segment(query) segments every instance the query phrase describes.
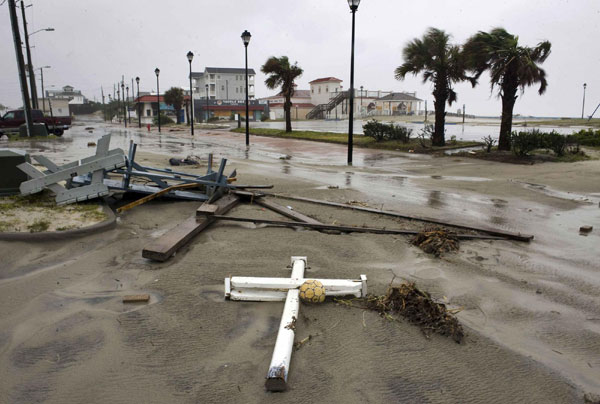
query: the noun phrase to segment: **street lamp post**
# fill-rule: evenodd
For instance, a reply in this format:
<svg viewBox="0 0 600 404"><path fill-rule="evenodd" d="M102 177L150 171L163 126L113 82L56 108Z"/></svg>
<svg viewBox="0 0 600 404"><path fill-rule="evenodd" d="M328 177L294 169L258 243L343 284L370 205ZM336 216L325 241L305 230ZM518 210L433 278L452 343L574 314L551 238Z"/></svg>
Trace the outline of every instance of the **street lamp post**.
<svg viewBox="0 0 600 404"><path fill-rule="evenodd" d="M123 115L124 125L126 129L127 127L127 118L126 107L125 90L125 86L123 80L121 83L121 94L123 98Z"/></svg>
<svg viewBox="0 0 600 404"><path fill-rule="evenodd" d="M246 115L246 146L249 146L249 98L248 71L248 54L247 49L251 38L251 34L246 29L241 36L243 43L245 47L245 75L246 89L245 93Z"/></svg>
<svg viewBox="0 0 600 404"><path fill-rule="evenodd" d="M363 116L363 86L360 86L361 100L361 106L360 115L362 119Z"/></svg>
<svg viewBox="0 0 600 404"><path fill-rule="evenodd" d="M158 121L158 125L159 133L161 133L161 125L160 106L160 100L159 81L159 77L160 71L157 67L155 70L155 74L157 79L157 103Z"/></svg>
<svg viewBox="0 0 600 404"><path fill-rule="evenodd" d="M190 106L191 104L190 112L190 116L188 116L188 120L190 121L191 125L191 135L194 136L194 111L193 98L192 75L192 61L194 56L193 52L189 51L187 54L187 58L189 62L189 71L190 93Z"/></svg>
<svg viewBox="0 0 600 404"><path fill-rule="evenodd" d="M121 114L120 103L121 101L120 90L117 84L117 117L120 124L121 120Z"/></svg>
<svg viewBox="0 0 600 404"><path fill-rule="evenodd" d="M207 84L205 85L206 95L206 118L205 122L208 123L209 114L208 110L209 104L209 84Z"/></svg>
<svg viewBox="0 0 600 404"><path fill-rule="evenodd" d="M585 100L585 95L587 84L588 83L584 83L583 86L583 95L582 112L582 119L584 118L584 114Z"/></svg>
<svg viewBox="0 0 600 404"><path fill-rule="evenodd" d="M130 127L131 125L131 120L129 104L129 86L127 86L126 89L127 96L126 99L126 109L128 117ZM132 89L132 96L133 94L133 87Z"/></svg>
<svg viewBox="0 0 600 404"><path fill-rule="evenodd" d="M361 0L348 0L348 4L351 10L352 16L352 29L351 52L351 59L350 82L350 100L349 121L348 144L348 156L347 161L348 165L352 165L353 145L353 122L354 116L353 112L354 108L354 55L355 33L355 14Z"/></svg>
<svg viewBox="0 0 600 404"><path fill-rule="evenodd" d="M44 66L37 69L35 70L40 70L41 84L42 94L42 98L43 108L42 110L45 115L45 95L44 82L43 69L46 68L51 68L51 66Z"/></svg>
<svg viewBox="0 0 600 404"><path fill-rule="evenodd" d="M139 84L140 78L138 77L136 77L135 82L136 80L137 90L137 106L136 111L137 109L138 123L138 128L141 128L141 115L140 106Z"/></svg>

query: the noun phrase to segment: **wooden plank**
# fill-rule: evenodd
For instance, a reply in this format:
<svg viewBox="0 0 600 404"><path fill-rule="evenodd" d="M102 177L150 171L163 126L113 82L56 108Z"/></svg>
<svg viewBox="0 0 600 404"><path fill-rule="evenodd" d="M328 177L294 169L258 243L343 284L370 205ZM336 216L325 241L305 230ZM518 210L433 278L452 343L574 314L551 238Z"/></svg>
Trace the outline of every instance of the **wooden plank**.
<svg viewBox="0 0 600 404"><path fill-rule="evenodd" d="M340 203L301 197L295 197L272 193L264 193L267 195L279 198L299 201L354 210L378 214L412 220L435 224L450 226L463 229L481 232L502 238L528 242L534 239L533 235L512 232L485 227L475 227L437 219L425 217L404 215L396 212L380 210L376 209L356 206Z"/></svg>
<svg viewBox="0 0 600 404"><path fill-rule="evenodd" d="M207 203L205 203L199 207L196 212L196 216L212 215L216 214L218 210L218 205Z"/></svg>
<svg viewBox="0 0 600 404"><path fill-rule="evenodd" d="M163 262L167 260L179 249L188 243L194 237L210 225L216 221L210 216L197 217L194 215L178 225L144 248L141 255L145 258ZM227 194L214 203L219 206L217 213L220 215L225 214L239 203L239 199L236 195Z"/></svg>
<svg viewBox="0 0 600 404"><path fill-rule="evenodd" d="M225 216L218 214L210 217L216 220L243 222L289 227L300 227L318 230L331 230L348 233L356 232L361 233L386 234L413 235L419 234L421 231L411 230L397 229L375 228L320 224L300 222L292 222L276 220L258 219ZM460 239L500 240L506 238L497 236L489 235L454 234L454 236Z"/></svg>
<svg viewBox="0 0 600 404"><path fill-rule="evenodd" d="M267 208L280 214L287 217L299 222L309 223L316 224L322 224L322 223L312 218L301 213L288 208L266 200L263 198L259 198L254 202L257 204Z"/></svg>
<svg viewBox="0 0 600 404"><path fill-rule="evenodd" d="M127 303L148 302L150 299L150 295L148 294L142 294L138 295L127 295L123 297L122 302Z"/></svg>

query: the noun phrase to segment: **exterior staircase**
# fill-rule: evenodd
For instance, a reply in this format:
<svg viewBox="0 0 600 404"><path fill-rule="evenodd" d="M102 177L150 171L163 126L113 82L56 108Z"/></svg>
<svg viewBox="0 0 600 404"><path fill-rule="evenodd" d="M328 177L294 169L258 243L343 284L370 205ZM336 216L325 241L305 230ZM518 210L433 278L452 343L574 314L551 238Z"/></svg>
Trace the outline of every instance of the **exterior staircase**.
<svg viewBox="0 0 600 404"><path fill-rule="evenodd" d="M319 104L314 108L306 115L306 119L325 119L325 115L346 99L349 98L349 91L340 92L326 104Z"/></svg>

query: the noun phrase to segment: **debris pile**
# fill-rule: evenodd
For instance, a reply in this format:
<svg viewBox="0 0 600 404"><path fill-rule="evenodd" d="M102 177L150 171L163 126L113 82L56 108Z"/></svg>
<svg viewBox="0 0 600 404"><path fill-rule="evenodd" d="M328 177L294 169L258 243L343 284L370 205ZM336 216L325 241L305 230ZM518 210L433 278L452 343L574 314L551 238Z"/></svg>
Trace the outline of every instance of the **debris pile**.
<svg viewBox="0 0 600 404"><path fill-rule="evenodd" d="M452 337L455 342L460 343L465 335L461 325L455 316L441 303L436 303L429 294L418 289L414 283L404 283L398 286L390 286L386 294L381 296L369 295L365 298L349 300L336 300L350 307L357 307L376 311L388 319L395 319L390 314L399 314L410 322L420 327L426 336L436 333L445 336ZM355 306L355 300L361 303Z"/></svg>
<svg viewBox="0 0 600 404"><path fill-rule="evenodd" d="M415 236L411 241L413 245L417 246L427 253L430 253L439 258L443 253L455 251L459 251L459 244L458 239L454 233L441 229L426 229Z"/></svg>

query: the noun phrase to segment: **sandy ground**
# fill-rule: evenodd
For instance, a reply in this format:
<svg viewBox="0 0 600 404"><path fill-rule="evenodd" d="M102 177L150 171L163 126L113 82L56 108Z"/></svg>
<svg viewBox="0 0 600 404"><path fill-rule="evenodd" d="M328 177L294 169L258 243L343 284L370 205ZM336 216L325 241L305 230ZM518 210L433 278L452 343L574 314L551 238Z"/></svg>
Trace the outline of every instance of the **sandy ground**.
<svg viewBox="0 0 600 404"><path fill-rule="evenodd" d="M0 402L23 403L138 402L213 402L488 403L583 403L584 394L600 394L600 269L598 248L600 237L600 161L522 166L450 157L408 156L397 153L357 150L355 167L343 166L344 147L269 138L254 138L250 152L238 146L241 136L209 131L195 141L203 144L199 154L206 153L208 143L216 154L230 157L228 167L238 169L239 183L273 183L277 192L338 201L358 200L386 209L531 233L537 238L530 244L507 241L462 241L459 253L436 259L411 246L404 237L362 234L340 235L230 223L214 225L166 263L154 263L141 258L142 247L193 213L198 203L155 201L124 213L115 229L76 240L44 243L0 242ZM312 334L312 340L292 355L288 393L266 393L263 388L283 305L279 303L242 303L223 300L223 278L229 275L289 277L287 266L292 255L308 255L310 276L350 279L366 273L371 293L383 293L392 279L411 281L462 311L457 315L466 327L467 339L461 346L441 336L424 337L419 329L406 323L390 323L373 313L329 303L317 306L301 306L296 341ZM279 200L326 223L403 227L410 225L403 221L308 204ZM172 154L187 155L175 143L188 144L184 136L158 148L148 137L139 158L141 163L164 167ZM250 205L241 205L231 215L272 218L278 215ZM151 293L150 304L122 305L123 294ZM70 148L49 150L56 161L78 153ZM585 223L595 227L588 237L579 235L578 228ZM291 160L278 160L285 153L293 156Z"/></svg>

